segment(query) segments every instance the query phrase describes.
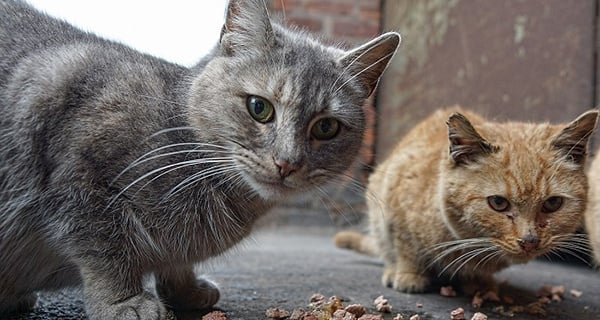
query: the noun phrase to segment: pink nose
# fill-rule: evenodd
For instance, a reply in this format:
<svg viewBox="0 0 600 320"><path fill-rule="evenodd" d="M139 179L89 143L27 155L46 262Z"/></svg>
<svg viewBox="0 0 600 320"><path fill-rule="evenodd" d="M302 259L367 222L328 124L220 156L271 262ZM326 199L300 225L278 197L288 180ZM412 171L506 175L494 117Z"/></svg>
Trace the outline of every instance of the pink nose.
<svg viewBox="0 0 600 320"><path fill-rule="evenodd" d="M527 252L531 252L537 250L540 241L538 237L537 237L530 234L518 240L519 245L521 246L523 250Z"/></svg>
<svg viewBox="0 0 600 320"><path fill-rule="evenodd" d="M279 169L279 171L281 178L285 178L292 174L294 172L301 168L301 164L297 163L289 163L288 161L284 160L275 160L275 164Z"/></svg>

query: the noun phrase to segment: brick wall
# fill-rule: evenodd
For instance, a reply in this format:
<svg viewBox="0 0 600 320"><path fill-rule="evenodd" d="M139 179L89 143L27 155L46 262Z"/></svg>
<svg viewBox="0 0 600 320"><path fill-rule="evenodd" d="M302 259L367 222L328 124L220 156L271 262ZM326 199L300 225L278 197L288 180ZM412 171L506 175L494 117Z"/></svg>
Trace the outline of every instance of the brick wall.
<svg viewBox="0 0 600 320"><path fill-rule="evenodd" d="M342 43L349 48L363 43L379 35L381 31L380 23L381 17L381 0L360 1L352 0L266 0L271 14L277 17L287 25L294 25L319 35L324 41L337 44ZM368 129L363 141L363 146L360 156L358 166L352 169L354 177L364 184L374 160L373 152L375 143L375 109L372 98L365 104L365 112L367 116ZM362 211L362 194L347 189L351 189L343 186L333 191L333 198L324 200L326 210L333 214L340 213L347 215L349 211ZM293 202L297 205L306 205L306 199ZM322 206L323 202L317 201L314 206Z"/></svg>
<svg viewBox="0 0 600 320"><path fill-rule="evenodd" d="M366 0L362 1L350 0L269 0L268 4L272 13L282 13L286 23L303 27L315 33L322 34L327 38L332 39L336 42L341 40L349 44L354 45L365 41L379 34L380 30L381 6L380 0Z"/></svg>

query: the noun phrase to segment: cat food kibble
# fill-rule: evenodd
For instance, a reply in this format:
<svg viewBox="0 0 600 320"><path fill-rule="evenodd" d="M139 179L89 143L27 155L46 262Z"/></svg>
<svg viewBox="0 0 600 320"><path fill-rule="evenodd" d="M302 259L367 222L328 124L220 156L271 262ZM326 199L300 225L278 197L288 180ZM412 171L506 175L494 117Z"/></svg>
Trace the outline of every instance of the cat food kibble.
<svg viewBox="0 0 600 320"><path fill-rule="evenodd" d="M574 297L579 297L581 296L583 292L578 290L572 289L570 291L570 295Z"/></svg>
<svg viewBox="0 0 600 320"><path fill-rule="evenodd" d="M283 309L275 308L268 308L265 313L266 317L270 318L271 319L276 319L274 320L289 318L291 313Z"/></svg>
<svg viewBox="0 0 600 320"><path fill-rule="evenodd" d="M474 308L480 308L482 305L484 301L482 296L481 296L480 292L478 292L473 296L471 304Z"/></svg>
<svg viewBox="0 0 600 320"><path fill-rule="evenodd" d="M465 319L464 309L459 307L460 308L454 309L456 310L451 311L450 315L452 320L465 320L466 318Z"/></svg>
<svg viewBox="0 0 600 320"><path fill-rule="evenodd" d="M457 294L455 290L454 290L452 286L442 286L440 289L440 295L447 297L455 297Z"/></svg>
<svg viewBox="0 0 600 320"><path fill-rule="evenodd" d="M379 314L369 314L364 306L359 304L351 304L347 306L343 306L343 301L339 297L333 296L328 298L321 294L317 293L310 297L308 306L311 310L307 311L300 308L293 310L291 314L283 309L277 308L271 308L266 311L266 316L270 319L308 320L384 320L383 316ZM374 302L382 311L378 312L391 312L391 306L383 296L379 296ZM402 320L401 315L398 315L394 320Z"/></svg>
<svg viewBox="0 0 600 320"><path fill-rule="evenodd" d="M386 300L382 294L381 296L377 297L374 301L375 307L376 305L376 310L383 313L391 313L392 311L392 307L393 306L389 305L387 298Z"/></svg>
<svg viewBox="0 0 600 320"><path fill-rule="evenodd" d="M476 312L471 319L472 320L486 320L488 319L487 315L484 314L480 312Z"/></svg>
<svg viewBox="0 0 600 320"><path fill-rule="evenodd" d="M311 304L314 303L320 303L324 302L327 298L323 295L319 293L316 293L311 296L309 301Z"/></svg>
<svg viewBox="0 0 600 320"><path fill-rule="evenodd" d="M352 304L350 305L346 306L344 310L353 314L357 317L360 317L366 313L366 311L365 307L359 304Z"/></svg>
<svg viewBox="0 0 600 320"><path fill-rule="evenodd" d="M292 320L319 320L319 318L315 315L309 312L307 312L301 309L294 309L289 319Z"/></svg>
<svg viewBox="0 0 600 320"><path fill-rule="evenodd" d="M227 320L227 317L225 313L221 311L213 311L207 314L202 317L202 320Z"/></svg>

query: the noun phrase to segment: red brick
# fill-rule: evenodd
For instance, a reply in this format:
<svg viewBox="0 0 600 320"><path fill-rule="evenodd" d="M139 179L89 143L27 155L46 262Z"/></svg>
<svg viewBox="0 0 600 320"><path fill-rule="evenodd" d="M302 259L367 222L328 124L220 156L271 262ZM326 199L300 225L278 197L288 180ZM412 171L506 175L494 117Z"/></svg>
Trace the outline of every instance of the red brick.
<svg viewBox="0 0 600 320"><path fill-rule="evenodd" d="M381 18L381 11L379 10L361 10L360 13L360 19L364 21L375 22L379 23L379 22Z"/></svg>
<svg viewBox="0 0 600 320"><path fill-rule="evenodd" d="M323 24L322 19L311 18L307 18L291 17L287 16L287 23L306 29L312 32L321 32L323 28Z"/></svg>
<svg viewBox="0 0 600 320"><path fill-rule="evenodd" d="M286 10L298 8L302 6L303 1L299 0L271 0L267 2L267 5L273 10L278 10L280 11L284 9Z"/></svg>
<svg viewBox="0 0 600 320"><path fill-rule="evenodd" d="M381 11L381 1L373 0L367 0L363 1L356 1L359 5L361 10L372 10Z"/></svg>
<svg viewBox="0 0 600 320"><path fill-rule="evenodd" d="M335 3L324 1L320 1L318 2L313 2L306 4L304 8L307 13L315 14L330 15L341 15L346 16L354 12L357 6L354 2L344 3Z"/></svg>
<svg viewBox="0 0 600 320"><path fill-rule="evenodd" d="M333 29L333 36L346 36L366 38L370 38L376 36L379 32L379 25L376 23L366 23L358 21L335 21Z"/></svg>

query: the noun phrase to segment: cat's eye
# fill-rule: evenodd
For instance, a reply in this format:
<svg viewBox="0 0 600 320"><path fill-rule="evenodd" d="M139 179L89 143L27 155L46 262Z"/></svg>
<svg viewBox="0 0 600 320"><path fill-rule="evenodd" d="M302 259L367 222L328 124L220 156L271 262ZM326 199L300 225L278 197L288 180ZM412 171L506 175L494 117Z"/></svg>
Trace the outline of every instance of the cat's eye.
<svg viewBox="0 0 600 320"><path fill-rule="evenodd" d="M311 134L315 139L320 140L328 140L334 138L338 133L340 129L339 123L336 119L332 118L322 118L314 123L311 129Z"/></svg>
<svg viewBox="0 0 600 320"><path fill-rule="evenodd" d="M266 99L258 96L251 95L247 97L246 103L247 107L250 114L255 120L261 123L266 123L272 120L274 116L274 108L272 104Z"/></svg>
<svg viewBox="0 0 600 320"><path fill-rule="evenodd" d="M510 206L510 205L509 201L505 198L497 195L493 195L488 197L487 198L488 205L494 210L498 212L503 212L508 210Z"/></svg>
<svg viewBox="0 0 600 320"><path fill-rule="evenodd" d="M542 205L541 211L544 213L552 213L558 211L562 206L563 202L563 198L558 196L553 196L547 199L546 200Z"/></svg>

